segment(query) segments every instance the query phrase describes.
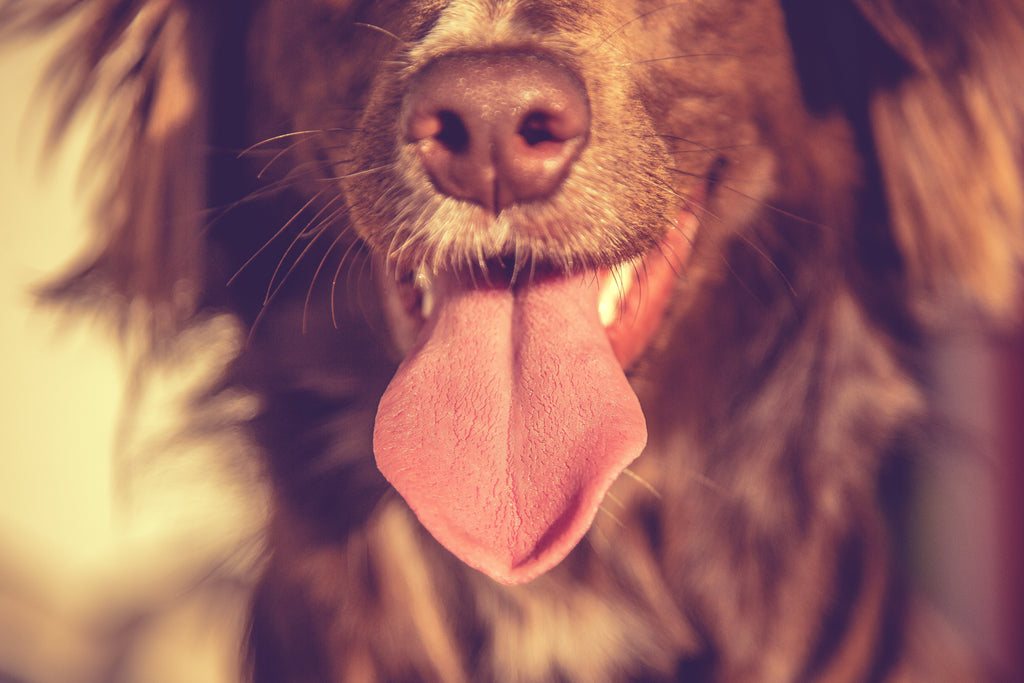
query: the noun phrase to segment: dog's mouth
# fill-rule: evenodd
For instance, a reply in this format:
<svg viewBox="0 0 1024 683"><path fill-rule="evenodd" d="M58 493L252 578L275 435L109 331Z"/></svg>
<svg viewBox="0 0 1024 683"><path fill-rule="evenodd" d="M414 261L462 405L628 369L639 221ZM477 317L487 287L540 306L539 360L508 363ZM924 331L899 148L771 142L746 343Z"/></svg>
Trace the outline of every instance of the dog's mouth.
<svg viewBox="0 0 1024 683"><path fill-rule="evenodd" d="M597 289L596 311L615 356L624 370L629 369L647 349L652 337L659 327L677 277L684 271L697 229L697 222L693 212L686 210L680 213L677 223L654 248L638 257L611 267L585 271ZM384 290L386 312L393 341L404 358L412 351L424 327L433 314L439 293L461 280L467 289L507 289L514 292L558 276L545 268L508 266L505 260L495 259L476 272L459 275L444 272L432 273L423 267L396 277L385 277Z"/></svg>
<svg viewBox="0 0 1024 683"><path fill-rule="evenodd" d="M409 79L399 119L401 166L411 175L401 182L428 208L425 227L402 213L392 222L394 233L370 232L369 241L392 252L392 268L415 266L408 254L418 249L431 268L413 272L385 290L391 330L405 357L378 405L373 447L379 469L436 539L461 560L504 584L530 581L558 564L588 531L611 485L646 447L647 423L625 373L650 345L664 317L699 221L685 209L652 250L639 254L653 239L634 225L660 212L635 211L633 199L661 207L671 199L663 184L621 159L626 178L610 178L607 167L620 159L592 139L592 102L583 79L552 55L518 50L455 51L436 57ZM601 194L621 185L635 186L643 195L620 197L624 206ZM621 263L631 228L636 259ZM654 164L669 160L648 148Z"/></svg>
<svg viewBox="0 0 1024 683"><path fill-rule="evenodd" d="M685 266L698 222L692 212L682 211L676 226L648 254L610 269L572 273L498 273L472 278L447 272L411 274L386 289L391 325L406 356L379 404L373 444L378 467L437 540L467 564L506 584L527 582L557 565L587 532L611 484L643 450L647 436L644 415L624 373L649 346L663 318L680 272Z"/></svg>

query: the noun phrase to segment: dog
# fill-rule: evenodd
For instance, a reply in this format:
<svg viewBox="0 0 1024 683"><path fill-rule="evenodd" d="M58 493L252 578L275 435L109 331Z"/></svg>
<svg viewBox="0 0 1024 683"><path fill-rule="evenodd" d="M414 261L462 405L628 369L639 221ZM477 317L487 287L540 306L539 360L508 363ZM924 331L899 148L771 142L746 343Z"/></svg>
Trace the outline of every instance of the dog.
<svg viewBox="0 0 1024 683"><path fill-rule="evenodd" d="M928 340L962 314L981 324L1012 325L1024 248L1024 196L1021 182L1024 3L1014 0L835 0L256 0L10 0L0 6L0 23L24 34L73 20L77 30L51 73L63 96L58 130L87 98L102 97L110 114L96 148L114 161L96 250L46 291L48 299L98 307L160 354L183 330L225 313L246 328L249 338L199 404L236 392L256 397L260 409L244 426L272 493L265 559L253 598L246 660L254 681L983 681L988 673L914 600L899 561L900 474L927 439L930 412L921 357Z"/></svg>

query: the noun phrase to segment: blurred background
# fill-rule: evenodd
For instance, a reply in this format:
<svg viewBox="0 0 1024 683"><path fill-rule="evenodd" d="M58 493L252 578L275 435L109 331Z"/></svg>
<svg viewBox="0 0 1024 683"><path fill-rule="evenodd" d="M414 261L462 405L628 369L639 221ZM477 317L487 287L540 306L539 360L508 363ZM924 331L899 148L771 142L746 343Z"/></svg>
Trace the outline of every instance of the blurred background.
<svg viewBox="0 0 1024 683"><path fill-rule="evenodd" d="M56 41L0 47L0 278L0 683L232 681L238 678L237 645L244 631L244 601L251 582L264 506L260 492L230 467L217 469L203 452L231 448L222 441L241 438L228 433L215 443L181 445L172 438L182 399L238 341L238 333L223 321L192 340L185 362L157 372L145 388L131 384L132 350L120 347L103 325L34 306L31 290L77 255L88 242L89 179L97 174L82 161L89 141L84 126L71 131L56 155L43 162L47 115L32 95ZM914 551L925 585L948 615L991 657L1020 664L1021 634L1021 445L1024 419L1024 352L1006 339L996 354L967 332L935 353L939 388L954 432L980 437L981 449L964 457L958 437L929 457L936 463L923 474L924 494L913 508L920 528ZM242 399L229 409L241 416L250 408Z"/></svg>
<svg viewBox="0 0 1024 683"><path fill-rule="evenodd" d="M57 153L43 160L49 115L35 89L59 38L49 42L0 46L0 299L0 683L207 682L238 680L238 646L244 627L244 609L262 506L239 477L200 455L203 450L174 440L182 400L214 363L237 343L234 329L216 323L189 343L189 362L162 368L142 387L132 383L132 355L103 324L35 305L32 291L80 254L89 242L90 179L99 174L84 163L88 142L86 125L72 129ZM227 434L204 449L223 448Z"/></svg>

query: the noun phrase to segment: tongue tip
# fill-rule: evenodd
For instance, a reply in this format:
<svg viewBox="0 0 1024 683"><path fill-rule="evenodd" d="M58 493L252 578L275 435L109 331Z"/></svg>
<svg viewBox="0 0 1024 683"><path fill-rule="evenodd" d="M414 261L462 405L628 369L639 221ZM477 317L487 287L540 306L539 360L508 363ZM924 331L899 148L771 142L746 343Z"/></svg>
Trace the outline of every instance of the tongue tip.
<svg viewBox="0 0 1024 683"><path fill-rule="evenodd" d="M499 583L511 586L528 583L546 573L562 562L587 534L600 510L609 490L622 473L639 455L646 444L646 427L641 423L632 434L638 438L632 447L624 448L618 462L605 470L604 476L591 478L563 509L556 519L531 518L533 530L518 528L516 542L508 542L508 532L482 534L467 528L466 520L450 516L429 505L417 512L414 497L406 497L420 521L436 540L461 561Z"/></svg>
<svg viewBox="0 0 1024 683"><path fill-rule="evenodd" d="M550 558L542 557L530 557L518 563L513 564L497 563L493 562L479 565L470 565L483 573L496 582L510 586L525 584L541 576L559 564L568 552L567 550L564 554L560 553Z"/></svg>
<svg viewBox="0 0 1024 683"><path fill-rule="evenodd" d="M459 547L455 544L442 543L457 557L466 564L483 573L497 582L510 586L528 583L546 573L563 561L584 536L592 521L594 514L584 516L567 514L576 518L568 521L564 530L556 531L553 527L547 537L525 554L511 553L507 547L495 548L487 548L479 546L473 548Z"/></svg>
<svg viewBox="0 0 1024 683"><path fill-rule="evenodd" d="M471 561L465 557L458 556L467 565L481 572L496 582L506 585L513 586L527 583L539 577L557 565L563 558L562 553L552 556L552 552L546 552L539 555L531 555L520 560L511 560L507 558L490 555L481 558L477 561Z"/></svg>
<svg viewBox="0 0 1024 683"><path fill-rule="evenodd" d="M542 539L525 555L510 556L506 547L471 559L453 550L451 551L469 565L482 572L497 582L508 585L518 585L532 581L556 567L569 555L586 535L599 511L609 484L593 504L566 511L562 518L546 531Z"/></svg>

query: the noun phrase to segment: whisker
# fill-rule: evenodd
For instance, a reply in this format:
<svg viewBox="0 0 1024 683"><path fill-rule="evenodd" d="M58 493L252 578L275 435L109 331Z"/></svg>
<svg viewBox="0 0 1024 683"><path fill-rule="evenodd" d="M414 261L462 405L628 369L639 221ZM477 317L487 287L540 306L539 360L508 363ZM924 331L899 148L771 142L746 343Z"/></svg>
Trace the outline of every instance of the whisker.
<svg viewBox="0 0 1024 683"><path fill-rule="evenodd" d="M683 59L711 57L722 58L735 56L728 53L688 53L672 56L660 57L621 63L619 66L628 67L674 60Z"/></svg>
<svg viewBox="0 0 1024 683"><path fill-rule="evenodd" d="M328 224L336 219L347 208L343 201L343 197L339 194L334 197L330 200L307 223L306 226L298 236L300 238L304 238L315 234L324 228ZM324 215L332 205L340 200L342 205L333 209L325 217Z"/></svg>
<svg viewBox="0 0 1024 683"><path fill-rule="evenodd" d="M293 142L279 151L264 165L256 175L257 179L262 179L264 175L273 165L287 154L294 150L300 144L306 140L304 138Z"/></svg>
<svg viewBox="0 0 1024 683"><path fill-rule="evenodd" d="M357 171L329 178L329 180L336 181L346 180L365 175L387 171L394 168L396 164L391 163Z"/></svg>
<svg viewBox="0 0 1024 683"><path fill-rule="evenodd" d="M684 263L685 259L675 252L674 248L662 242L658 243L657 247L662 256L669 265L677 279L683 277L685 273L680 270L680 265ZM674 225L671 229L680 232L685 240L693 247L693 239Z"/></svg>
<svg viewBox="0 0 1024 683"><path fill-rule="evenodd" d="M781 215L803 223L809 225L823 229L829 229L827 225L791 212L776 206L765 200L756 198L749 195L728 184L719 182L714 186L730 192L742 198L756 203L760 206ZM678 175L701 179L707 178L703 174L687 171L677 168L668 169L669 171Z"/></svg>
<svg viewBox="0 0 1024 683"><path fill-rule="evenodd" d="M682 192L670 185L659 180L658 184L668 191L682 202L685 209L693 215L700 222L702 213L714 219L721 219L715 214L703 203L698 201L691 195ZM692 239L684 233L685 237L692 247L693 245ZM692 177L703 179L705 177L693 173ZM669 169L675 172L690 175L682 172L677 169Z"/></svg>
<svg viewBox="0 0 1024 683"><path fill-rule="evenodd" d="M605 494L605 498L613 503L622 509L626 509L625 503L610 491Z"/></svg>
<svg viewBox="0 0 1024 683"><path fill-rule="evenodd" d="M312 197L299 209L298 209L286 223L239 267L232 277L228 280L227 285L230 286L241 274L245 270L250 266L252 262L268 248L275 241L288 230L289 226L310 206L326 191L326 187L318 192Z"/></svg>
<svg viewBox="0 0 1024 683"><path fill-rule="evenodd" d="M264 303L257 314L250 328L246 338L245 347L251 347L257 330L268 310L268 305Z"/></svg>
<svg viewBox="0 0 1024 683"><path fill-rule="evenodd" d="M634 263L633 268L638 290L638 297L642 303L645 296L646 288L648 284L649 280L648 266L645 260ZM634 315L634 323L639 314L642 306L637 306Z"/></svg>
<svg viewBox="0 0 1024 683"><path fill-rule="evenodd" d="M238 153L236 158L242 158L262 147L278 141L290 138L304 136L306 137L320 134L336 132L358 132L353 129L332 128L326 129L315 129L289 132L270 137L257 142Z"/></svg>
<svg viewBox="0 0 1024 683"><path fill-rule="evenodd" d="M608 510L606 506L602 504L598 508L601 513L607 516L617 525L622 528L626 528L626 526L620 518L613 513Z"/></svg>
<svg viewBox="0 0 1024 683"><path fill-rule="evenodd" d="M657 134L653 136L666 141L680 142L687 143L697 149L669 149L669 155L682 154L705 153L712 154L719 154L723 152L748 149L759 145L747 144L726 145L713 147L685 137L669 134Z"/></svg>
<svg viewBox="0 0 1024 683"><path fill-rule="evenodd" d="M670 3L638 15L621 24L615 29L607 34L598 42L594 45L585 49L583 53L587 53L600 47L613 37L635 23L664 10L686 5L688 3L680 2Z"/></svg>
<svg viewBox="0 0 1024 683"><path fill-rule="evenodd" d="M276 286L268 294L264 301L264 308L270 304L287 282L289 278L301 262L306 255L315 244L319 237L328 231L322 230L311 238L308 243L295 258ZM271 280L271 285L279 272L287 253L282 258L274 272L274 275ZM297 243L298 239L297 237L289 247L289 251Z"/></svg>
<svg viewBox="0 0 1024 683"><path fill-rule="evenodd" d="M618 293L618 307L617 318L621 321L623 311L626 307L626 300L627 292L621 268L618 265L609 269L609 273ZM637 269L636 259L627 263L633 269L637 277L638 285L640 287L640 275ZM634 319L637 314L634 310ZM622 266L627 265L624 262Z"/></svg>
<svg viewBox="0 0 1024 683"><path fill-rule="evenodd" d="M340 196L336 195L332 198L307 222L305 227L294 237L287 248L281 256L271 276L268 286L268 293L263 303L268 303L272 291L276 293L287 280L288 276L293 272L298 263L323 231L319 219L330 206L339 200ZM280 281L275 288L275 282L285 262L292 251L301 240L308 239L311 234L312 239L294 260ZM321 228L318 232L311 232L315 222L317 228ZM336 212L332 212L332 217Z"/></svg>
<svg viewBox="0 0 1024 683"><path fill-rule="evenodd" d="M628 467L622 469L622 473L628 476L644 488L656 498L660 500L662 496L652 484Z"/></svg>
<svg viewBox="0 0 1024 683"><path fill-rule="evenodd" d="M207 208L204 213L212 215L205 224L204 231L209 231L222 219L241 206L266 199L304 181L308 181L310 173L302 170L293 170L286 176L265 184L261 187L251 191L242 198L221 206Z"/></svg>
<svg viewBox="0 0 1024 683"><path fill-rule="evenodd" d="M359 259L360 269L349 267L347 277L346 291L356 291L355 300L363 320L375 331L379 331L373 316L367 310L370 300L378 296L380 291L376 287L375 272L372 258L360 258L360 252L364 252L366 245L361 242L352 244L355 248L353 259ZM370 297L366 295L361 288L368 285L374 288ZM353 278L357 286L353 288Z"/></svg>
<svg viewBox="0 0 1024 683"><path fill-rule="evenodd" d="M361 22L353 22L353 25L372 30L391 38L404 47L408 47L409 43L394 33L378 25Z"/></svg>
<svg viewBox="0 0 1024 683"><path fill-rule="evenodd" d="M797 291L791 280L774 259L760 246L753 241L747 233L742 233L739 238L759 255L772 269L779 277L792 297L797 297ZM760 205L785 216L822 229L827 229L824 225L801 217L773 206L766 201L760 200ZM716 181L716 186L734 192L751 201L758 201L753 198L737 191L730 186ZM705 207L704 211L714 218L719 219ZM683 198L684 203L689 207L687 200ZM698 221L702 219L694 213ZM728 261L722 254L723 261ZM736 272L730 267L730 271Z"/></svg>
<svg viewBox="0 0 1024 683"><path fill-rule="evenodd" d="M725 499L729 497L727 489L722 486L706 475L697 472L690 469L687 473L697 484Z"/></svg>
<svg viewBox="0 0 1024 683"><path fill-rule="evenodd" d="M303 307L302 326L302 332L306 335L308 328L308 315L313 291L317 280L333 249L338 245L347 232L343 230L339 232L325 251L316 268L311 279L306 295Z"/></svg>
<svg viewBox="0 0 1024 683"><path fill-rule="evenodd" d="M330 305L333 329L338 329L338 322L336 304L336 298L337 286L341 271L349 257L357 246L362 247L362 243L354 239L340 259L332 280L330 294Z"/></svg>
<svg viewBox="0 0 1024 683"><path fill-rule="evenodd" d="M740 237L746 245L758 254L776 273L782 281L792 297L796 298L797 294L796 290L787 276L769 254L765 252L763 248L758 245L746 234L741 234Z"/></svg>
<svg viewBox="0 0 1024 683"><path fill-rule="evenodd" d="M717 249L718 257L732 276L748 294L753 299L763 306L764 302L750 287L735 269L729 261L726 255L721 249ZM673 193L682 200L687 208L698 222L700 232L706 229L702 217L697 211L693 211L691 207L692 198L683 196L680 192ZM716 220L721 220L716 216L705 206L700 206L701 212L711 217ZM684 235L692 246L693 244L689 237Z"/></svg>

